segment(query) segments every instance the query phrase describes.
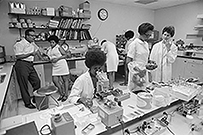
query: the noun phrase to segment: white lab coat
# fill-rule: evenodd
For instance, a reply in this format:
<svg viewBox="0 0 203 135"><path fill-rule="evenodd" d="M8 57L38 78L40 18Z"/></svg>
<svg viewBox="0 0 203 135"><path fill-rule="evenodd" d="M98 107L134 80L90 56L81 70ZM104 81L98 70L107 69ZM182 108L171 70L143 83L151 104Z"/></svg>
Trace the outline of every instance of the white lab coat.
<svg viewBox="0 0 203 135"><path fill-rule="evenodd" d="M168 53L167 50L167 49L163 41L161 41L157 43L153 46L150 56L150 60L151 60L155 61L158 66L158 68L152 71L151 70L152 77L152 81L161 82L166 82L171 80L172 78L172 64L175 60L177 56L177 47L173 42Z"/></svg>
<svg viewBox="0 0 203 135"><path fill-rule="evenodd" d="M107 66L107 72L111 72L113 71L117 72L119 62L119 58L116 48L115 44L111 43L113 42L108 41L104 43L103 43L101 47L101 50L105 52L103 53L106 53L107 58L106 62Z"/></svg>
<svg viewBox="0 0 203 135"><path fill-rule="evenodd" d="M144 42L142 41L138 38L137 38L128 46L129 52L128 50L127 57L129 57L133 59L133 61L132 62L128 64L128 68L130 68L129 66L133 64L133 65L137 65L138 64L140 69L140 67L146 67L144 66L148 63L149 51L148 43L144 41ZM135 83L134 85L132 81L133 73L131 72L129 72L128 87L129 90L136 90L136 88ZM147 72L145 77L146 85L148 82L148 74Z"/></svg>
<svg viewBox="0 0 203 135"><path fill-rule="evenodd" d="M92 99L94 95L95 88L94 88L92 80L89 72L88 71L86 72L77 78L72 87L71 92L69 96L69 98L70 102L76 104L79 98L83 97Z"/></svg>

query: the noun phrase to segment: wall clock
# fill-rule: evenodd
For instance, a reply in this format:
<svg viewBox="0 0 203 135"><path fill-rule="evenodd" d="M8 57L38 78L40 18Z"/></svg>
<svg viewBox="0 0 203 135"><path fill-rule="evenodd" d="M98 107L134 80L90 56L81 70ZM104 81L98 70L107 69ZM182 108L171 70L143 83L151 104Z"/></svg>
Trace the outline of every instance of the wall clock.
<svg viewBox="0 0 203 135"><path fill-rule="evenodd" d="M108 17L108 11L106 9L102 8L98 11L98 18L103 21L105 21Z"/></svg>

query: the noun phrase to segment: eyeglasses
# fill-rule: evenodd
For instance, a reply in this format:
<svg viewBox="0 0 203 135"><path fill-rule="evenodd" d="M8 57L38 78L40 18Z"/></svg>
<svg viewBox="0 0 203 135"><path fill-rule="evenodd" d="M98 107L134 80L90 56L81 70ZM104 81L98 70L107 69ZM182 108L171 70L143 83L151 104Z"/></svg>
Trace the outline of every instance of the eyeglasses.
<svg viewBox="0 0 203 135"><path fill-rule="evenodd" d="M35 35L29 34L30 37L35 38L37 36Z"/></svg>

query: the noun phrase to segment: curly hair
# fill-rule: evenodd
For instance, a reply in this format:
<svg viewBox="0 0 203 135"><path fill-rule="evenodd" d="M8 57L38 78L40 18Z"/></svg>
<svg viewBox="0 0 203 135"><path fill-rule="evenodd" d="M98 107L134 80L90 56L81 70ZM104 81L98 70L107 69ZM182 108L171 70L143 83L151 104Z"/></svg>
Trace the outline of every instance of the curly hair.
<svg viewBox="0 0 203 135"><path fill-rule="evenodd" d="M174 36L175 32L175 28L172 26L167 26L163 28L162 33L163 34L165 32L169 33L171 36L172 38Z"/></svg>
<svg viewBox="0 0 203 135"><path fill-rule="evenodd" d="M134 37L134 32L131 30L127 30L129 31L125 32L125 35L124 35L127 40L128 40Z"/></svg>
<svg viewBox="0 0 203 135"><path fill-rule="evenodd" d="M48 36L50 37L46 40L49 42L52 40L53 40L58 44L60 39L56 36L54 35L50 35L52 36Z"/></svg>
<svg viewBox="0 0 203 135"><path fill-rule="evenodd" d="M85 55L85 65L89 68L90 68L95 65L99 65L103 66L105 64L106 60L106 56L103 51L99 50L89 50Z"/></svg>
<svg viewBox="0 0 203 135"><path fill-rule="evenodd" d="M153 31L154 30L154 26L152 24L148 23L142 23L138 28L138 32L140 35L144 35L145 34L149 31Z"/></svg>
<svg viewBox="0 0 203 135"><path fill-rule="evenodd" d="M31 33L29 32L35 32L35 30L30 28L25 31L25 36L27 36Z"/></svg>

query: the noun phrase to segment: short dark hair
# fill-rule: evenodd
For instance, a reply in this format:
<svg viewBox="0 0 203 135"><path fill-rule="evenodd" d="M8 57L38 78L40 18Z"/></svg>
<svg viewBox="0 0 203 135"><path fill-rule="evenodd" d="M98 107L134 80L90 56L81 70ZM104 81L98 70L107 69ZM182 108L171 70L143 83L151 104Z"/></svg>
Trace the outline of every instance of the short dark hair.
<svg viewBox="0 0 203 135"><path fill-rule="evenodd" d="M106 56L103 51L99 50L94 50L96 49L87 51L87 53L85 55L85 65L89 68L90 68L95 65L99 65L103 66L105 64L106 60Z"/></svg>
<svg viewBox="0 0 203 135"><path fill-rule="evenodd" d="M128 40L134 37L134 32L131 30L127 30L129 31L125 32L125 35L124 35L127 40Z"/></svg>
<svg viewBox="0 0 203 135"><path fill-rule="evenodd" d="M101 41L101 45L106 42L108 41L104 39L104 40Z"/></svg>
<svg viewBox="0 0 203 135"><path fill-rule="evenodd" d="M167 26L163 28L162 33L163 34L165 32L169 33L171 36L172 37L173 37L175 33L175 29L174 26Z"/></svg>
<svg viewBox="0 0 203 135"><path fill-rule="evenodd" d="M148 23L142 23L138 28L138 32L140 35L144 35L145 34L149 31L153 31L154 30L154 26L152 24Z"/></svg>
<svg viewBox="0 0 203 135"><path fill-rule="evenodd" d="M49 36L50 37L46 40L49 42L52 40L53 40L58 44L60 39L55 35L53 35Z"/></svg>
<svg viewBox="0 0 203 135"><path fill-rule="evenodd" d="M31 33L29 32L35 32L35 30L30 28L25 31L25 36L27 36Z"/></svg>

